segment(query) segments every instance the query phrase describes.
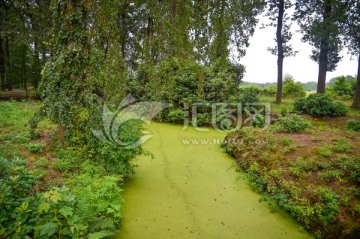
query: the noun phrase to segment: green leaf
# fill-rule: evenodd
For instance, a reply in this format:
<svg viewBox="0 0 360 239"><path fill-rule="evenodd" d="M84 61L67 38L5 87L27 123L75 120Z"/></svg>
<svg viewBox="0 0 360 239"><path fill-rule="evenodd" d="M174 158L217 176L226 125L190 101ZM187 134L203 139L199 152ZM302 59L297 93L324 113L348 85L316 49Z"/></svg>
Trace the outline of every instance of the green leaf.
<svg viewBox="0 0 360 239"><path fill-rule="evenodd" d="M58 192L52 189L51 191L50 189L50 191L43 194L43 198L46 198L55 203L57 203L57 201L61 200L61 194Z"/></svg>
<svg viewBox="0 0 360 239"><path fill-rule="evenodd" d="M105 237L114 235L113 233L109 231L103 230L103 231L92 233L88 235L89 237L87 238L92 239L100 239Z"/></svg>
<svg viewBox="0 0 360 239"><path fill-rule="evenodd" d="M55 223L51 223L49 222L41 226L40 233L39 237L40 237L44 235L51 236L55 233L55 230L57 225Z"/></svg>
<svg viewBox="0 0 360 239"><path fill-rule="evenodd" d="M73 214L73 208L72 208L68 206L64 206L63 208L58 211L66 218L69 216L72 216Z"/></svg>
<svg viewBox="0 0 360 239"><path fill-rule="evenodd" d="M44 202L42 202L38 207L38 212L41 213L44 211L47 212L49 211L50 205L48 203Z"/></svg>

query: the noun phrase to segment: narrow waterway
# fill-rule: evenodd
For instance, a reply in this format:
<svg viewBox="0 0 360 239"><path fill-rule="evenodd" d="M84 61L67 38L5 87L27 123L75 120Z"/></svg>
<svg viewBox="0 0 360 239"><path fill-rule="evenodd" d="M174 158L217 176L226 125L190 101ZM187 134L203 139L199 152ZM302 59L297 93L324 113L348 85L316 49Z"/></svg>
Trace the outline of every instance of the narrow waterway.
<svg viewBox="0 0 360 239"><path fill-rule="evenodd" d="M127 182L124 193L125 202L122 214L124 218L121 228L119 239L165 239L169 238L190 239L230 239L241 238L245 239L298 238L311 238L298 224L287 215L278 210L272 213L266 203L259 203L260 195L251 190L247 181L239 178L245 174L236 171L234 160L222 151L220 147L220 139L224 138L225 134L212 130L203 133L190 128L183 131L181 126L153 123L148 129L154 136L144 144L144 148L149 150L156 156L152 159L144 156L138 158L135 162L140 166L136 168L136 176Z"/></svg>

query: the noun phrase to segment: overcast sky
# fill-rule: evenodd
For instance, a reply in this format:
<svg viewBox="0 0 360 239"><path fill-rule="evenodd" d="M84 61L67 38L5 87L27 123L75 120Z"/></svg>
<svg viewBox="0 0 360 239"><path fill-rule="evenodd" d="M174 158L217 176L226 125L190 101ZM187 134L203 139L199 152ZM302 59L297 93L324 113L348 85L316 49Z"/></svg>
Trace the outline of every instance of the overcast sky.
<svg viewBox="0 0 360 239"><path fill-rule="evenodd" d="M277 78L277 57L271 54L267 49L269 47L273 47L276 43L274 40L276 31L275 27L268 27L265 29L260 29L261 24L267 21L267 18L262 17L259 23L254 35L250 40L250 44L245 57L241 59L241 64L246 65L246 73L243 81L263 83L268 82L276 82ZM288 57L284 59L284 74L288 73L294 76L295 80L302 82L317 81L318 71L318 64L310 59L310 57L312 47L307 43L301 42L301 33L295 32L291 43L294 49L300 52L294 57ZM327 73L327 81L334 77L341 75L357 75L357 62L354 56L353 61L345 48L342 53L343 57L335 71ZM294 30L299 29L297 25L294 21L293 26Z"/></svg>

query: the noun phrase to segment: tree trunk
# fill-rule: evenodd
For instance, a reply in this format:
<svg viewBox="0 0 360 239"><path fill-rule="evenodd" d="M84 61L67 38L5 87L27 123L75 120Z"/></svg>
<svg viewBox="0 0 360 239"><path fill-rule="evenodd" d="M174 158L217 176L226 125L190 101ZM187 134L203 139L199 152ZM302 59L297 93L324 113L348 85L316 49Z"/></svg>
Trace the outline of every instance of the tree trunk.
<svg viewBox="0 0 360 239"><path fill-rule="evenodd" d="M38 43L36 39L34 41L34 57L33 62L34 80L34 87L37 92L38 85L41 77L41 71L39 55Z"/></svg>
<svg viewBox="0 0 360 239"><path fill-rule="evenodd" d="M330 35L327 29L325 33L323 33L322 38L320 44L319 65L318 83L317 88L317 93L325 93L326 89L325 90L326 84L326 76L328 68L328 63L329 45L329 41ZM331 0L325 0L324 6L323 19L323 24L326 25L327 24L327 20L329 17L332 11ZM324 29L328 28L325 26Z"/></svg>
<svg viewBox="0 0 360 239"><path fill-rule="evenodd" d="M27 80L27 76L26 61L27 63L26 57L27 53L27 49L26 45L23 45L22 48L22 59L21 63L22 73L22 77L23 87L26 93L26 97L28 97Z"/></svg>
<svg viewBox="0 0 360 239"><path fill-rule="evenodd" d="M277 64L278 65L277 90L276 103L280 105L282 98L282 93L283 73L283 65L284 55L283 44L282 35L283 21L285 6L284 0L280 0L278 7L279 8L277 24L277 30L276 37L278 53L278 57Z"/></svg>
<svg viewBox="0 0 360 239"><path fill-rule="evenodd" d="M360 51L359 49L358 65L357 80L355 94L352 107L355 108L360 109Z"/></svg>
<svg viewBox="0 0 360 239"><path fill-rule="evenodd" d="M0 32L0 90L1 92L4 88L5 74L5 61L4 56L3 41L2 32Z"/></svg>
<svg viewBox="0 0 360 239"><path fill-rule="evenodd" d="M323 39L321 42L320 50L319 63L318 85L317 86L317 93L325 93L326 81L327 70L328 62L328 50L329 46L328 41L327 39Z"/></svg>
<svg viewBox="0 0 360 239"><path fill-rule="evenodd" d="M12 89L12 76L11 78L12 73L11 66L12 66L10 58L10 57L9 38L7 36L5 39L5 54L6 58L5 65L5 81L6 87L10 92Z"/></svg>

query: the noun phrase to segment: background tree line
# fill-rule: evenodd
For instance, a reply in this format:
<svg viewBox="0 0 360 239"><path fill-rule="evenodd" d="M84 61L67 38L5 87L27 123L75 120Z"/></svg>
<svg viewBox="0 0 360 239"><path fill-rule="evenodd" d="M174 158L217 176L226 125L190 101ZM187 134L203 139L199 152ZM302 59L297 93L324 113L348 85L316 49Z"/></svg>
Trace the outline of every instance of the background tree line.
<svg viewBox="0 0 360 239"><path fill-rule="evenodd" d="M281 103L284 58L296 54L296 50L289 44L292 36L290 26L293 21L297 21L300 26L303 39L314 47L311 58L319 64L319 72L317 88L318 93L325 93L326 72L334 70L341 57L338 52L346 46L352 54L360 58L359 27L359 2L355 0L308 0L304 1L278 0L265 1L261 0L250 1L244 0L209 0L185 1L171 0L167 1L151 0L118 0L110 3L106 1L97 2L91 1L85 3L73 0L74 3L85 4L87 17L83 19L82 25L92 46L98 50L91 50L91 55L97 55L98 63L107 62L109 68L102 71L104 77L108 77L114 80L111 84L128 85L130 78L137 79L137 84L145 85L151 81L150 76L154 68L166 59L177 58L184 60L191 60L202 66L216 65L220 69L229 69L229 73L235 73L239 81L244 72L245 67L238 63L245 52L257 23L257 17L265 11L270 20L269 26L276 26L276 46L268 49L278 57L277 102ZM52 5L66 4L63 0L35 0L29 1L17 0L1 0L0 46L0 72L2 89L25 88L30 85L37 89L41 76L40 72L45 63L54 55L56 44L49 40L57 34L62 34L56 27ZM357 94L354 100L354 106L359 106L360 80L358 80ZM101 95L106 94L98 88L94 90Z"/></svg>

